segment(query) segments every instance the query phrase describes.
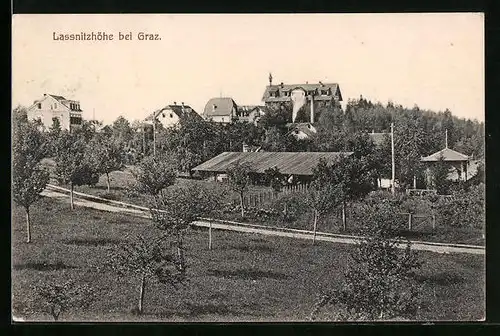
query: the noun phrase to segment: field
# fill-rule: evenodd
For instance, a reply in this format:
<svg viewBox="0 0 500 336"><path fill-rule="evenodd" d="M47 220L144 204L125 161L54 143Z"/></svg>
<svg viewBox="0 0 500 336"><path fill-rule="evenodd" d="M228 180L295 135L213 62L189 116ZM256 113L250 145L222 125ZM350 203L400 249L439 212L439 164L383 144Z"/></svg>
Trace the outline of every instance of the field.
<svg viewBox="0 0 500 336"><path fill-rule="evenodd" d="M414 219L412 231L407 231L407 215L398 215L401 223L401 228L400 235L407 237L412 240L452 243L458 243L476 245L484 245L484 240L481 229L451 227L444 225L439 225L433 230L430 217ZM149 206L147 198L141 195L132 195L129 191L134 182L133 177L130 172L130 166L121 171L117 171L110 174L111 184L111 192L107 193L106 181L105 176L102 176L96 186L92 187L88 186L81 186L75 187L75 190L81 192L114 200L117 200L138 205ZM220 215L220 219L249 222L263 225L312 230L312 224L313 222L312 213L306 213L302 215L293 222L284 222L271 218L266 218L248 213L247 218L242 219L238 210L230 213L224 213ZM360 224L351 219L348 213L346 232L343 229L340 215L336 214L327 214L324 218L320 219L318 226L319 231L335 233L350 234L360 234ZM181 184L197 183L210 184L217 184L216 182L210 181L205 181L191 180L183 178L178 178L176 183ZM252 186L248 194L252 195L257 195L267 188ZM52 164L50 160L43 160L48 167ZM266 192L269 194L269 187ZM251 199L255 200L256 196Z"/></svg>
<svg viewBox="0 0 500 336"><path fill-rule="evenodd" d="M90 307L84 311L74 310L63 316L62 320L108 321L156 321L303 321L308 317L316 298L322 291L340 285L352 246L323 243L311 246L311 241L218 231L214 231L214 250L207 250L207 231L192 231L187 238L190 282L186 288L177 291L153 281L148 283L145 298L145 314L138 316L131 313L138 300L138 279L119 276L103 266L108 259L109 250L128 235L145 235L152 230L148 220L85 208L69 209L69 204L43 197L32 209L32 244L24 243L25 235L24 214L21 208L14 205L12 223L12 275L13 315L32 320L50 320L49 316L31 309L29 304L35 298L29 287L36 282L56 282L66 279L74 279L78 282L91 284L100 294ZM484 258L476 255L447 255L431 253L419 253L424 265L416 277L422 286L423 303L415 320L476 320L484 318Z"/></svg>

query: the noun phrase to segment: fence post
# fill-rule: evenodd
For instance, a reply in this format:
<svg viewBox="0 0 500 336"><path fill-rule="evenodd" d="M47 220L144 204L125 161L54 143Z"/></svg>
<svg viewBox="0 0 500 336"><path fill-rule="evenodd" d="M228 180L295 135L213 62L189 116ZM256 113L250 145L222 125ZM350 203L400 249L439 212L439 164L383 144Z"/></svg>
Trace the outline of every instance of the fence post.
<svg viewBox="0 0 500 336"><path fill-rule="evenodd" d="M413 230L412 229L412 213L409 213L408 228L409 231Z"/></svg>
<svg viewBox="0 0 500 336"><path fill-rule="evenodd" d="M212 221L209 221L209 250L213 249L212 248Z"/></svg>
<svg viewBox="0 0 500 336"><path fill-rule="evenodd" d="M343 231L346 231L346 206L344 201L342 204L342 217Z"/></svg>
<svg viewBox="0 0 500 336"><path fill-rule="evenodd" d="M316 209L314 212L314 218L313 235L313 245L315 245L316 236L317 224L318 213Z"/></svg>
<svg viewBox="0 0 500 336"><path fill-rule="evenodd" d="M432 227L434 231L436 228L436 218L435 214L432 214Z"/></svg>

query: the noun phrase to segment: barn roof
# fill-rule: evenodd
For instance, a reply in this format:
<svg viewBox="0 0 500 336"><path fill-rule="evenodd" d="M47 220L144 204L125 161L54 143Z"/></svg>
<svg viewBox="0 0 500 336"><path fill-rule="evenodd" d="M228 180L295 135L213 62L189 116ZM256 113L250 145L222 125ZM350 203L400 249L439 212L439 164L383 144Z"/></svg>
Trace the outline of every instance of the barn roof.
<svg viewBox="0 0 500 336"><path fill-rule="evenodd" d="M261 173L270 168L277 167L281 173L289 175L304 175L309 176L313 175L313 170L317 165L322 157L328 163L333 163L342 156L349 156L353 152L224 152L192 169L196 171L215 172L222 173L226 172L231 166L237 162L250 164L256 173Z"/></svg>
<svg viewBox="0 0 500 336"><path fill-rule="evenodd" d="M449 148L445 148L445 149L439 151L435 153L421 159L421 161L426 162L434 162L439 161L441 157L442 157L444 161L468 161L469 157L468 156L453 150Z"/></svg>

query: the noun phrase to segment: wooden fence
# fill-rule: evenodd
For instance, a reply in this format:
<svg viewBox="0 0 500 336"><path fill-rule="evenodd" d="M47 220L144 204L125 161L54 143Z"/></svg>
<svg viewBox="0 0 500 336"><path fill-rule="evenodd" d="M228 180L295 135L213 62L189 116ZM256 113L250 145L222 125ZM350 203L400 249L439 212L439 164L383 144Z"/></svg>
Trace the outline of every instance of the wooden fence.
<svg viewBox="0 0 500 336"><path fill-rule="evenodd" d="M303 192L307 191L307 185L297 185L293 186L288 186L283 188L280 192L276 192L271 190L253 190L245 194L243 198L243 203L245 207L262 207L269 204L276 199L281 195L285 195L297 192ZM240 202L238 194L234 194L232 202L236 205Z"/></svg>

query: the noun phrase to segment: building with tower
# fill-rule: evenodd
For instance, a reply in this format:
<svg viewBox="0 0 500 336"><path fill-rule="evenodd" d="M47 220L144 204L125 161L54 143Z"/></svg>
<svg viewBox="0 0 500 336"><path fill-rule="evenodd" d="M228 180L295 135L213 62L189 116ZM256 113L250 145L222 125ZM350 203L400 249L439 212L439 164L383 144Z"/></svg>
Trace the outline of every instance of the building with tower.
<svg viewBox="0 0 500 336"><path fill-rule="evenodd" d="M292 118L291 122L294 123L301 109L306 109L309 113L308 121L312 123L318 120L315 112L318 108L336 106L342 101L342 95L338 83L324 83L320 81L318 83L310 84L308 82L301 84L284 84L283 82L273 85L273 78L271 72L269 75L269 84L266 88L262 98L262 100L268 108L292 108Z"/></svg>

